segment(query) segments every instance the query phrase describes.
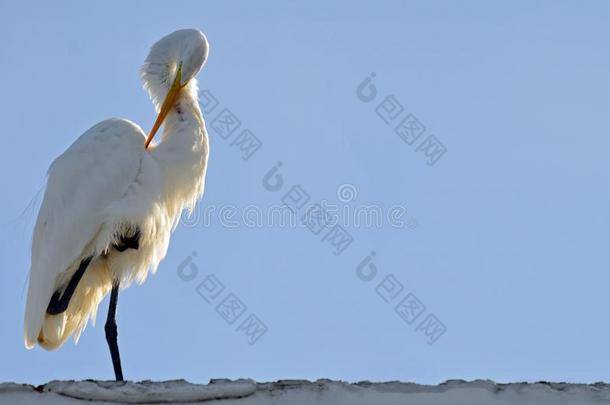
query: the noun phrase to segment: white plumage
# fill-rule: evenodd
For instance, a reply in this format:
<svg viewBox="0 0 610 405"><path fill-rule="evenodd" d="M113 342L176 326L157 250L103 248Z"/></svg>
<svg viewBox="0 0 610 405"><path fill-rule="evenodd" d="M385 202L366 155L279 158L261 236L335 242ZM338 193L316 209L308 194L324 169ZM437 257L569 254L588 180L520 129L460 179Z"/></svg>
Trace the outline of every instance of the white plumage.
<svg viewBox="0 0 610 405"><path fill-rule="evenodd" d="M164 124L162 139L158 144L145 148L146 135L139 126L125 119L110 119L93 126L82 135L49 167L47 187L34 231L28 294L25 318L25 346L30 349L37 343L47 350L61 346L71 334L77 342L90 317L94 321L98 305L111 289L114 281L119 281L122 288L129 286L132 281L143 282L150 271L154 272L167 251L171 232L176 225L183 209L191 209L203 193L208 154L208 140L202 115L198 104L196 75L207 59L208 45L205 36L197 30L179 30L165 37L153 46L141 72L143 83L160 114L159 122ZM47 308L54 292L64 290L83 259L91 256L92 260L83 275L65 312L55 315L47 314ZM120 252L113 247L122 235L133 235L137 229L140 233L139 248Z"/></svg>

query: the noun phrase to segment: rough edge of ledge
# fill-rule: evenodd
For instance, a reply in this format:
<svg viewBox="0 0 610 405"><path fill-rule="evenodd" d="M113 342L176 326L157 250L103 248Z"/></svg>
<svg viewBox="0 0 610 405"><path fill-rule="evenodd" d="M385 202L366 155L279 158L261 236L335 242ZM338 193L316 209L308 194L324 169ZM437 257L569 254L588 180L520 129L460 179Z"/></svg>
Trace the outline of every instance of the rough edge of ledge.
<svg viewBox="0 0 610 405"><path fill-rule="evenodd" d="M146 380L136 381L125 381L129 383L147 385L174 382L182 382L196 386L205 386L219 384L252 381L260 390L279 389L297 389L305 386L310 387L322 386L330 384L335 384L347 387L362 388L374 387L389 391L407 392L423 392L443 390L463 386L484 388L495 387L496 391L501 391L508 387L531 386L545 386L556 391L564 391L570 388L609 389L610 383L601 382L587 383L548 382L548 381L500 383L485 379L470 380L452 379L435 385L431 384L422 384L411 382L404 382L396 380L381 382L374 382L367 380L355 382L349 382L341 380L323 379L312 381L304 379L283 379L272 382L256 382L246 379L238 379L234 380L222 378L213 378L207 383L192 383L183 379L159 381ZM0 393L19 391L33 391L44 392L49 384L59 383L76 383L87 382L102 383L110 385L116 384L118 386L126 383L109 380L101 380L87 379L85 380L56 380L37 386L25 383L5 382L0 384ZM404 388L410 389L403 391Z"/></svg>

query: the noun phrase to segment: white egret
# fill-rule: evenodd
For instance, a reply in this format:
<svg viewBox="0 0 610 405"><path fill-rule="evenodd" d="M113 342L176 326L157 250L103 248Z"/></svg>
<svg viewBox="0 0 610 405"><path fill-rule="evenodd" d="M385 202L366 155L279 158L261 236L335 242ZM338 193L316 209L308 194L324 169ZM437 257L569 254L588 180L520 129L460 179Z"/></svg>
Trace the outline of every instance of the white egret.
<svg viewBox="0 0 610 405"><path fill-rule="evenodd" d="M158 116L148 137L136 123L123 119L110 119L93 126L77 139L49 168L47 186L34 230L28 293L25 316L25 345L29 350L37 344L49 351L58 348L72 335L76 343L91 317L94 323L98 304L110 291L111 295L105 330L117 381L123 378L117 341L116 310L119 288L125 288L135 281L142 283L150 271L154 272L166 254L171 232L177 224L183 209L192 209L203 193L208 157L208 139L203 117L198 103L197 75L208 57L208 41L199 30L186 29L174 32L154 44L141 70L142 81L158 112ZM164 129L160 143L149 145L155 134L163 124Z"/></svg>

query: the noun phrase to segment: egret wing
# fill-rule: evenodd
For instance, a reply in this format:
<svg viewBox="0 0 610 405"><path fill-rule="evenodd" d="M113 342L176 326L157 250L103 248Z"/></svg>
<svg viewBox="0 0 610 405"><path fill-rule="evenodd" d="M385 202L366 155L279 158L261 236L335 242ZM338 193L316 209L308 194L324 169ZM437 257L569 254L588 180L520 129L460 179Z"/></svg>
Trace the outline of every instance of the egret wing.
<svg viewBox="0 0 610 405"><path fill-rule="evenodd" d="M144 151L143 143L145 135L139 126L127 120L111 119L95 125L78 138L49 168L47 186L34 230L28 293L25 317L25 344L28 349L35 345L51 297L57 287L56 282L60 273L77 266L84 257L102 252L95 252L91 242L104 222L104 212L109 205L121 199L131 183L135 181L141 168Z"/></svg>

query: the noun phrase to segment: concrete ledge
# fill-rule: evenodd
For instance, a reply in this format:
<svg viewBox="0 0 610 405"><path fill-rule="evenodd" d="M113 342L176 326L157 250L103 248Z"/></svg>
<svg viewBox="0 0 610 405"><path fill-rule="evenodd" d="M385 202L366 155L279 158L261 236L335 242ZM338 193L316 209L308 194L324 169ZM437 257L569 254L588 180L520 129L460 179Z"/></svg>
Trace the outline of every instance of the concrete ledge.
<svg viewBox="0 0 610 405"><path fill-rule="evenodd" d="M372 383L368 382L350 383L328 380L320 380L313 382L302 380L282 380L270 383L257 383L251 380L232 380L216 379L207 384L192 384L182 380L159 382L144 381L119 383L106 381L54 381L37 387L25 384L5 383L0 385L0 404L69 404L102 403L107 404L198 403L231 405L238 404L265 405L269 404L284 405L322 404L327 405L399 405L410 404L425 405L488 404L561 405L610 403L610 386L604 383L588 384L546 383L548 382L500 384L487 380L465 381L453 380L434 386L397 382Z"/></svg>

